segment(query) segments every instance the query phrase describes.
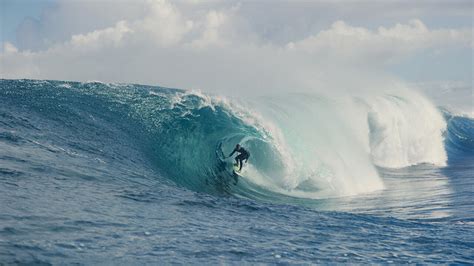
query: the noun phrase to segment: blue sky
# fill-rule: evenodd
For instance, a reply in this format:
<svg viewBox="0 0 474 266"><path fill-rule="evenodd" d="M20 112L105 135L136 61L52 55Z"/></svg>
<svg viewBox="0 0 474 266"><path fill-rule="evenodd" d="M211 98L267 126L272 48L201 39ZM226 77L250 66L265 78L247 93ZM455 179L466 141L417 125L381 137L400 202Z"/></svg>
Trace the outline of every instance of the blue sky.
<svg viewBox="0 0 474 266"><path fill-rule="evenodd" d="M299 1L222 1L216 0L201 2L192 0L170 1L159 0L147 1L141 0L131 1L1 0L0 43L4 43L0 54L2 76L13 78L41 78L156 83L177 87L217 87L233 80L236 73L249 82L233 81L247 87L252 82L271 86L277 84L291 84L296 81L302 87L318 80L316 73L326 73L335 69L367 69L372 72L381 70L411 82L450 81L472 84L473 62L472 26L473 16L473 1ZM269 77L267 81L254 80L258 71ZM215 67L214 64L227 64L227 68ZM281 72L288 76L284 81L281 76ZM169 67L156 65L158 61ZM276 64L278 69L268 71ZM163 75L156 75L154 71L160 71ZM256 58L260 58L259 62L251 62Z"/></svg>
<svg viewBox="0 0 474 266"><path fill-rule="evenodd" d="M16 44L16 31L18 27L23 21L25 18L30 17L37 19L40 19L41 13L45 8L50 8L54 6L55 1L37 0L0 0L1 13L0 28L1 32L0 39L0 43L7 41Z"/></svg>

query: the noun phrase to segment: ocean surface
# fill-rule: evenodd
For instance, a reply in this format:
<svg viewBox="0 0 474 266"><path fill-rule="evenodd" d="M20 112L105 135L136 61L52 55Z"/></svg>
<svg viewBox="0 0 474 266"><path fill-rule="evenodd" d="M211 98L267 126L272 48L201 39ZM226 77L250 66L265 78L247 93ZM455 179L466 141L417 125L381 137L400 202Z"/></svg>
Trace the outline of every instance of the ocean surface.
<svg viewBox="0 0 474 266"><path fill-rule="evenodd" d="M284 263L296 264L319 263L438 263L474 264L474 119L435 104L421 93L399 90L345 97L306 93L256 97L246 101L198 92L130 84L28 80L0 80L0 264L153 264L158 263L199 264ZM238 142L251 152L249 162L237 178L232 171L232 159L225 159Z"/></svg>

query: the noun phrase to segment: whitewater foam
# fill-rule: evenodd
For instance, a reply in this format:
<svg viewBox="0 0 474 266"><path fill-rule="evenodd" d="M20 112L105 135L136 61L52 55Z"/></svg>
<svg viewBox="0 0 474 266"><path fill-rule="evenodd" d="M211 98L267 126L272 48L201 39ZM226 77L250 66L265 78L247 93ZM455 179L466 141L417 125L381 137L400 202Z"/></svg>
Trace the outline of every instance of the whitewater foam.
<svg viewBox="0 0 474 266"><path fill-rule="evenodd" d="M368 120L370 128L370 141L371 155L375 164L379 166L391 168L398 168L425 163L433 164L439 166L446 166L447 160L447 155L444 146L444 139L443 135L446 130L446 123L441 113L424 97L413 91L403 90L396 93L398 94L386 94L373 97L368 101L370 108L368 115Z"/></svg>

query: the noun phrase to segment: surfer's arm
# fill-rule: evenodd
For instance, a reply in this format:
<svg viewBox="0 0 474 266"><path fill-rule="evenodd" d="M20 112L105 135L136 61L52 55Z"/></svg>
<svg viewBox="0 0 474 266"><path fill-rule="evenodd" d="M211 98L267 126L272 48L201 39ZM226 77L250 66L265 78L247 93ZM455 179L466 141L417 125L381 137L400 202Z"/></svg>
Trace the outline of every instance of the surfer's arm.
<svg viewBox="0 0 474 266"><path fill-rule="evenodd" d="M234 149L230 155L227 157L231 157L237 150L238 149Z"/></svg>

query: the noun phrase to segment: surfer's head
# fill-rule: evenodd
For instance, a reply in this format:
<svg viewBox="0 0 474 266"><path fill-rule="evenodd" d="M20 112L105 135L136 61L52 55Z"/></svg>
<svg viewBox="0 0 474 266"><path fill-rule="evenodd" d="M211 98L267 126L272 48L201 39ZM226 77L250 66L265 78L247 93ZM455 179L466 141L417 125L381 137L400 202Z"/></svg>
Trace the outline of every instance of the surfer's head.
<svg viewBox="0 0 474 266"><path fill-rule="evenodd" d="M235 148L236 146L236 149L238 149L240 148L240 144L236 144Z"/></svg>

